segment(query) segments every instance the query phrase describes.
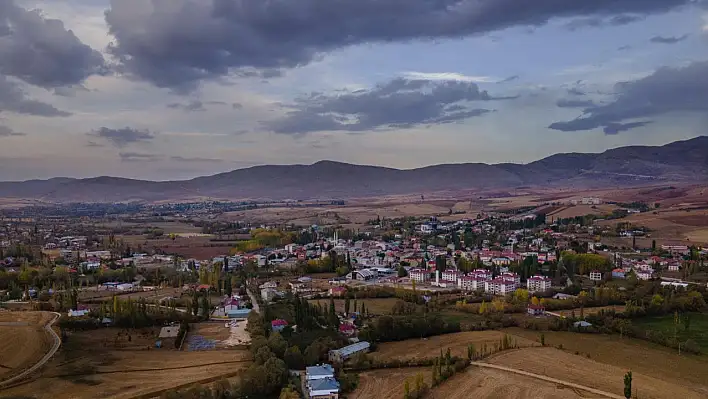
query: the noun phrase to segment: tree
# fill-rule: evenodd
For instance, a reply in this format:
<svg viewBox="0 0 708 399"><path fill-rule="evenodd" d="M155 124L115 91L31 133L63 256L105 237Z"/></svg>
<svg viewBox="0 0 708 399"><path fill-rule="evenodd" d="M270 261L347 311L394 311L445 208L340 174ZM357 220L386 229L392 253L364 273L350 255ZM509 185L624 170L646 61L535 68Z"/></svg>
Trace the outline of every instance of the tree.
<svg viewBox="0 0 708 399"><path fill-rule="evenodd" d="M409 274L403 266L399 266L398 271L398 277L400 278L405 277Z"/></svg>
<svg viewBox="0 0 708 399"><path fill-rule="evenodd" d="M279 399L300 399L300 397L299 393L295 390L293 386L287 386L282 389L279 396Z"/></svg>
<svg viewBox="0 0 708 399"><path fill-rule="evenodd" d="M540 337L540 342L542 346L545 346L545 334L541 333L539 339Z"/></svg>
<svg viewBox="0 0 708 399"><path fill-rule="evenodd" d="M290 346L285 352L284 356L284 360L289 369L297 370L301 370L305 368L305 360L303 354L298 346Z"/></svg>
<svg viewBox="0 0 708 399"><path fill-rule="evenodd" d="M687 333L690 327L691 318L690 314L685 314L683 318L683 324L685 333L686 331Z"/></svg>
<svg viewBox="0 0 708 399"><path fill-rule="evenodd" d="M205 296L202 296L202 301L201 305L202 309L202 313L203 317L208 319L210 317L211 311L211 306L207 294L203 295Z"/></svg>
<svg viewBox="0 0 708 399"><path fill-rule="evenodd" d="M344 303L344 309L345 315L348 315L350 312L350 299L347 297L346 296Z"/></svg>
<svg viewBox="0 0 708 399"><path fill-rule="evenodd" d="M274 332L269 336L268 341L268 345L272 352L279 358L283 358L286 351L288 347L288 345L286 341L279 332Z"/></svg>
<svg viewBox="0 0 708 399"><path fill-rule="evenodd" d="M633 372L629 371L625 374L624 379L624 394L625 398L630 399L632 394L632 373Z"/></svg>

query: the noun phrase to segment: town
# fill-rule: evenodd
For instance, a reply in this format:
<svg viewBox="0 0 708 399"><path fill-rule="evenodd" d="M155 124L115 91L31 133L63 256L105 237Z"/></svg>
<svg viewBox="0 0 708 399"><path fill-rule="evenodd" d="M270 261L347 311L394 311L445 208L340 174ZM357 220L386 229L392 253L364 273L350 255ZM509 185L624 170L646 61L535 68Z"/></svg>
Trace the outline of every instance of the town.
<svg viewBox="0 0 708 399"><path fill-rule="evenodd" d="M128 348L136 352L134 358L125 358L126 367L149 353L153 359L198 353L229 360L216 387L202 382L208 377L190 368L183 387L144 388L156 396L177 395L182 389L223 390L239 395L323 398L355 397L367 389L368 374L391 368L434 366L432 381L414 372L396 383L405 397L422 397L470 365L514 349L570 345L553 342L554 333L581 334L578 338L617 334L675 349L677 356L705 353L705 302L708 295L708 251L700 246L652 243L645 248L637 244L637 236L646 242L651 233L645 226L628 224L621 215L607 218L612 225L597 217L553 217L558 205L547 205L481 212L468 218L447 215L372 219L354 229L336 225L259 224L252 221L222 222L209 215L215 208L182 207L179 213L155 217L141 208L120 209L110 222L103 217L11 212L5 213L0 239L0 298L6 323L26 323L36 311L55 312L57 318L45 327L58 337L61 349L54 360L67 359L73 346L102 339L103 348L87 349L97 356ZM41 347L9 369L2 384L12 392L22 392L43 379L22 366L33 363L42 352ZM602 204L597 197L568 201L570 207ZM406 347L414 357L391 356L388 347ZM682 334L666 335L665 326L674 325L681 319ZM630 204L646 213L652 207ZM97 386L116 384L101 379ZM437 358L440 349L449 354Z"/></svg>

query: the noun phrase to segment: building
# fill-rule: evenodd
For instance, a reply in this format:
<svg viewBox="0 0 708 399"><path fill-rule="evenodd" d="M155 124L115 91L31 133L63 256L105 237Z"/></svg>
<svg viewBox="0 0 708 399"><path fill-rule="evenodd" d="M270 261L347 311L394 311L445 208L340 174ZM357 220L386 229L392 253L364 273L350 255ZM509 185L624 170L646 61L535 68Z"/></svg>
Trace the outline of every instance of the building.
<svg viewBox="0 0 708 399"><path fill-rule="evenodd" d="M517 284L514 280L510 279L506 279L500 276L494 279L485 281L484 283L485 287L485 292L494 295L498 295L503 296L513 292L518 288Z"/></svg>
<svg viewBox="0 0 708 399"><path fill-rule="evenodd" d="M527 288L530 293L539 292L543 292L548 291L551 287L552 282L550 278L542 276L532 276L527 281Z"/></svg>
<svg viewBox="0 0 708 399"><path fill-rule="evenodd" d="M306 367L305 378L305 386L308 392L308 397L314 399L338 399L338 395L340 387L334 376L334 370L332 366L328 364L323 364L321 365Z"/></svg>
<svg viewBox="0 0 708 399"><path fill-rule="evenodd" d="M367 281L377 278L377 274L375 271L368 269L361 269L354 271L350 272L346 277L350 280Z"/></svg>
<svg viewBox="0 0 708 399"><path fill-rule="evenodd" d="M651 280L653 276L651 272L643 271L638 271L637 270L636 275L639 280Z"/></svg>
<svg viewBox="0 0 708 399"><path fill-rule="evenodd" d="M410 279L419 282L424 282L429 280L430 278L430 274L427 270L419 269L412 269L410 270L409 271L409 275Z"/></svg>
<svg viewBox="0 0 708 399"><path fill-rule="evenodd" d="M288 326L288 322L286 320L280 319L274 319L276 320L272 320L271 325L272 331L276 332L280 332L281 331L287 326Z"/></svg>
<svg viewBox="0 0 708 399"><path fill-rule="evenodd" d="M329 360L333 362L342 363L348 359L360 353L367 353L370 348L369 342L363 341L335 350L329 351Z"/></svg>
<svg viewBox="0 0 708 399"><path fill-rule="evenodd" d="M483 290L485 289L485 283L486 279L469 275L467 276L463 276L458 279L458 288L468 291L472 291Z"/></svg>
<svg viewBox="0 0 708 399"><path fill-rule="evenodd" d="M545 309L542 305L537 305L529 304L527 308L527 311L529 315L536 316L544 315Z"/></svg>
<svg viewBox="0 0 708 399"><path fill-rule="evenodd" d="M677 263L672 263L668 265L668 270L671 271L679 271L680 267L681 266Z"/></svg>
<svg viewBox="0 0 708 399"><path fill-rule="evenodd" d="M329 289L329 295L333 297L340 297L344 295L345 294L347 290L345 287L341 286L336 286Z"/></svg>
<svg viewBox="0 0 708 399"><path fill-rule="evenodd" d="M595 281L601 281L603 277L603 273L597 270L593 270L595 271L591 271L589 275L590 280Z"/></svg>
<svg viewBox="0 0 708 399"><path fill-rule="evenodd" d="M622 279L626 278L626 274L624 270L620 268L617 268L612 270L612 278Z"/></svg>
<svg viewBox="0 0 708 399"><path fill-rule="evenodd" d="M344 323L339 326L339 332L343 335L349 337L356 335L357 330L355 326L351 324L347 323Z"/></svg>
<svg viewBox="0 0 708 399"><path fill-rule="evenodd" d="M266 289L261 289L261 296L264 302L271 302L274 298L278 296L276 290L271 288L264 288Z"/></svg>
<svg viewBox="0 0 708 399"><path fill-rule="evenodd" d="M600 198L594 197L582 197L580 203L583 205L598 205L602 204L602 200Z"/></svg>
<svg viewBox="0 0 708 399"><path fill-rule="evenodd" d="M456 283L461 276L462 278L463 274L462 273L456 270L446 270L442 272L441 276L442 280L451 282Z"/></svg>

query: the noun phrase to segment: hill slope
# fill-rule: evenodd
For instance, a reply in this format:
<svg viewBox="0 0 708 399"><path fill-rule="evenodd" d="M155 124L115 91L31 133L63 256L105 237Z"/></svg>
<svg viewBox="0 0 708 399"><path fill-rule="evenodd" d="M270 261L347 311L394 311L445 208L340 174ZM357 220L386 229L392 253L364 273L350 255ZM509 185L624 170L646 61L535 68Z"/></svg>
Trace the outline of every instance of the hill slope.
<svg viewBox="0 0 708 399"><path fill-rule="evenodd" d="M84 179L57 178L46 180L0 183L0 197L36 198L48 201L65 202L79 201L98 202L174 200L201 197L233 199L258 198L281 199L342 198L417 193L450 190L473 189L500 189L524 186L595 187L644 184L655 182L708 182L708 137L703 136L691 140L679 141L662 146L632 146L613 149L597 154L576 153L558 154L527 164L484 164L480 163L446 164L407 170L324 161L309 165L275 165L259 166L182 181L155 182L111 177L100 177Z"/></svg>

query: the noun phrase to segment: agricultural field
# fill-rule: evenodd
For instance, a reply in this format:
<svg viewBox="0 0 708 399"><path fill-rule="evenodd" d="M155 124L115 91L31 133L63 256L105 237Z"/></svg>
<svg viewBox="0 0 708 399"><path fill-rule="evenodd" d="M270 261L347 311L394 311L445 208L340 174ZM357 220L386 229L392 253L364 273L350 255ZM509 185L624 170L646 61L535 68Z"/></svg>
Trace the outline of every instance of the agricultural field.
<svg viewBox="0 0 708 399"><path fill-rule="evenodd" d="M568 399L593 397L588 393L526 376L514 374L499 370L479 368L472 366L434 389L428 397L435 399L466 399L471 397L489 399Z"/></svg>
<svg viewBox="0 0 708 399"><path fill-rule="evenodd" d="M205 322L192 324L185 343L186 350L190 350L189 343L191 337L198 336L206 340L214 340L214 349L227 349L235 347L242 347L250 342L250 335L245 329L248 321L242 320L233 325L230 321L216 322ZM229 327L225 327L228 323Z"/></svg>
<svg viewBox="0 0 708 399"><path fill-rule="evenodd" d="M364 299L356 299L357 307L360 308L362 303L364 303L366 308L369 313L379 315L390 314L394 306L401 299L395 298L366 298ZM344 312L345 304L345 299L334 299L335 309L338 312ZM329 299L321 299L317 300L310 300L309 302L313 304L319 303L324 309L329 309ZM353 298L350 302L350 312L354 312L354 301Z"/></svg>
<svg viewBox="0 0 708 399"><path fill-rule="evenodd" d="M538 347L505 352L493 356L488 362L494 364L543 375L553 378L594 388L619 395L623 394L624 384L623 377L627 370L624 368L601 363L581 355L577 355L551 347L538 348ZM633 385L636 389L638 397L647 398L665 398L670 397L693 398L697 399L705 396L708 392L708 385L701 387L688 387L681 380L661 379L645 375L638 371L633 370ZM657 368L658 363L653 365Z"/></svg>
<svg viewBox="0 0 708 399"><path fill-rule="evenodd" d="M46 312L18 312L0 311L0 380L4 380L20 373L40 361L52 347L53 339L44 327L48 323L54 318L54 314Z"/></svg>
<svg viewBox="0 0 708 399"><path fill-rule="evenodd" d="M575 217L585 216L590 214L600 216L611 214L613 210L618 209L617 205L603 204L598 205L572 205L565 207L559 209L546 215L547 219L552 218L556 220Z"/></svg>
<svg viewBox="0 0 708 399"><path fill-rule="evenodd" d="M460 357L466 357L468 345L473 344L477 350L480 350L485 343L491 348L504 337L504 333L499 331L491 330L486 331L474 331L449 334L434 336L423 339L412 339L403 341L382 343L378 347L377 351L372 352L371 356L387 360L396 359L427 358L438 356L441 350L444 352L449 348L452 354ZM512 344L515 340L517 345L524 347L535 345L533 341L526 338L511 335Z"/></svg>
<svg viewBox="0 0 708 399"><path fill-rule="evenodd" d="M612 306L588 307L582 308L584 316L596 314L602 311L606 311L613 310L618 313L624 312L626 306L622 305L616 305ZM574 314L578 317L580 317L581 309L579 308L574 308L576 309L552 311L556 313L566 317L568 317Z"/></svg>
<svg viewBox="0 0 708 399"><path fill-rule="evenodd" d="M388 398L403 398L406 379L410 379L411 387L413 386L413 380L417 374L422 374L429 387L431 383L431 371L429 367L423 367L419 368L403 368L397 369L368 371L360 374L360 380L357 389L347 397L353 399Z"/></svg>
<svg viewBox="0 0 708 399"><path fill-rule="evenodd" d="M101 338L90 338L94 333L112 329L106 329L73 334L62 348L34 379L5 390L2 394L12 397L39 397L37 393L42 392L41 397L62 398L90 397L113 398L145 398L158 396L165 390L188 386L193 383L206 383L234 377L250 364L250 354L245 350L231 350L200 352L190 352L178 351L171 348L150 349L138 334L133 331L131 342L138 341L134 346L114 346L110 342L105 346L101 345L109 334ZM154 344L154 339L149 340Z"/></svg>
<svg viewBox="0 0 708 399"><path fill-rule="evenodd" d="M643 247L649 247L652 240L656 240L657 245L668 244L689 245L693 244L702 245L708 244L708 230L706 226L708 219L708 210L702 209L681 210L660 208L654 211L631 215L621 219L597 222L602 226L612 227L621 222L628 222L635 226L648 227L651 231L651 238L637 239L637 244ZM623 240L631 245L631 238ZM609 245L614 242L608 241Z"/></svg>
<svg viewBox="0 0 708 399"><path fill-rule="evenodd" d="M696 313L690 313L687 323L687 315L680 315L677 325L675 322L674 315L647 317L633 320L633 324L647 330L658 331L662 332L665 336L670 337L676 336L680 341L693 340L701 349L704 353L708 353L708 314ZM685 327L688 322L688 328Z"/></svg>
<svg viewBox="0 0 708 399"><path fill-rule="evenodd" d="M708 357L683 354L679 355L677 350L668 348L644 341L628 338L621 338L617 335L583 334L563 332L544 331L546 346L557 347L561 345L564 350L570 353L578 352L582 356L589 356L593 361L617 367L623 370L631 370L642 375L666 381L680 381L684 387L698 392L704 392L704 397L708 396L708 389L706 382L708 378ZM525 337L531 340L538 340L540 332L516 328L506 329L509 334Z"/></svg>

